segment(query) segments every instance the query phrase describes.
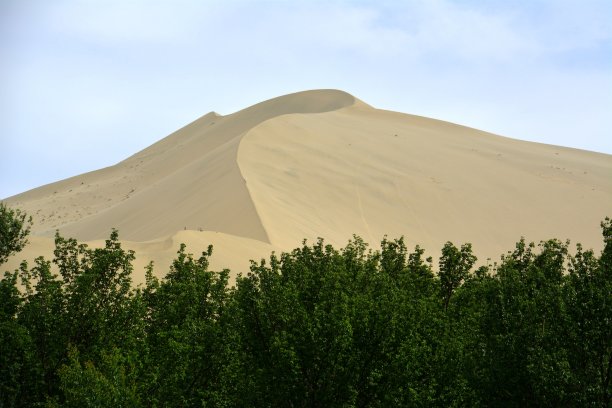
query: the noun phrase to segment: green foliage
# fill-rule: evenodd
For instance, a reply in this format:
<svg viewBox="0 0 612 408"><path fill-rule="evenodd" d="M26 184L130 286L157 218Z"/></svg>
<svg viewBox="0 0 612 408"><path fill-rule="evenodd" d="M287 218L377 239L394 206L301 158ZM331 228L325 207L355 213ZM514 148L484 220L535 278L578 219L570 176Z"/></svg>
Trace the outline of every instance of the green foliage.
<svg viewBox="0 0 612 408"><path fill-rule="evenodd" d="M383 240L379 250L372 250L357 236L340 250L321 241L251 264L250 273L237 277L235 287L228 287L229 271L216 272L208 270L212 247L196 258L182 245L165 278L156 279L152 263L146 269L146 285L135 289L130 281L135 254L122 248L115 230L102 248L94 249L57 235L53 261L37 258L31 267L24 262L17 272L6 273L0 284L0 407L48 405L74 407L203 406L219 407L276 406L384 407L389 406L606 406L610 404L612 353L612 220L602 222L605 248L600 256L579 246L570 254L569 244L556 240L543 241L538 248L521 240L496 266L481 266L472 273L476 260L468 243L458 248L448 241L442 249L437 274L419 246L409 252L403 239Z"/></svg>
<svg viewBox="0 0 612 408"><path fill-rule="evenodd" d="M357 239L340 252L320 241L311 247L306 245L280 257L271 256L270 263L252 264L250 275L238 279L236 297L242 343L253 388L247 405L270 406L288 404L292 406L380 406L399 405L430 406L436 399L440 405L446 405L462 396L456 385L465 381L452 363L457 353L455 340L439 335L447 331L448 322L438 303L436 285L430 266L421 261L423 252L418 246L413 254L409 254L402 240L383 241L380 252L367 251L364 241Z"/></svg>
<svg viewBox="0 0 612 408"><path fill-rule="evenodd" d="M201 401L215 401L219 393L223 394L224 390L222 384L217 384L223 374L227 351L224 336L224 320L229 296L228 281L229 271L218 273L208 271L208 258L212 253L212 246L197 260L190 254L185 253L185 246L181 245L178 255L165 279L160 283L155 279L150 278L147 285L145 301L149 310L148 317L147 336L149 379L146 390L152 404L199 406Z"/></svg>
<svg viewBox="0 0 612 408"><path fill-rule="evenodd" d="M69 354L69 362L61 367L59 371L60 383L63 399L61 406L79 408L113 407L122 408L140 407L141 403L138 396L136 384L130 381L130 377L126 372L126 365L130 366L117 349L103 353L96 367L93 362L88 361L83 364L79 359L79 355L77 349L70 349ZM51 400L48 405L52 406L59 405L56 401Z"/></svg>
<svg viewBox="0 0 612 408"><path fill-rule="evenodd" d="M461 285L464 280L468 278L470 271L477 259L472 253L471 244L464 244L459 251L451 242L447 242L442 249L442 255L439 262L440 267L439 276L441 287L441 291L444 302L444 307L447 311L452 294Z"/></svg>
<svg viewBox="0 0 612 408"><path fill-rule="evenodd" d="M0 406L5 407L12 407L26 405L30 402L34 402L29 394L38 387L37 380L38 362L33 353L33 347L31 338L25 328L12 320L8 320L2 319L0 325Z"/></svg>
<svg viewBox="0 0 612 408"><path fill-rule="evenodd" d="M27 235L28 237L33 219L19 209L15 210L8 208L4 203L0 202L0 266L13 254L22 250L27 243Z"/></svg>

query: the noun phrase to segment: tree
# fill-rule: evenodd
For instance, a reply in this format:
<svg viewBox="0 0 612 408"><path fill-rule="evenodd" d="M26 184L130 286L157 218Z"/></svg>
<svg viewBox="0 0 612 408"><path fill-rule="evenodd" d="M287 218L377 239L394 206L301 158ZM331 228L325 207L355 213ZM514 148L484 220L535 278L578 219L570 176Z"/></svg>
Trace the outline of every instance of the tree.
<svg viewBox="0 0 612 408"><path fill-rule="evenodd" d="M439 262L440 269L439 276L441 287L441 291L444 303L444 309L447 310L451 297L453 293L469 275L470 270L477 259L472 253L471 244L467 243L462 245L460 250L450 242L447 242L442 249L442 255Z"/></svg>
<svg viewBox="0 0 612 408"><path fill-rule="evenodd" d="M101 360L97 366L89 360L83 364L79 359L78 351L72 347L69 351L69 363L59 369L60 386L63 396L62 407L69 408L100 408L104 407L131 408L137 408L141 405L137 392L136 386L126 373L124 358L117 349L102 353ZM52 400L47 403L50 408L60 406L57 400Z"/></svg>
<svg viewBox="0 0 612 408"><path fill-rule="evenodd" d="M563 335L568 352L568 360L573 376L571 391L576 402L584 406L609 406L612 389L611 379L612 375L612 306L611 298L612 290L612 220L608 218L601 224L604 242L604 248L599 260L591 250L584 250L578 245L576 256L570 257L569 271L564 288L564 295L567 311L568 327Z"/></svg>
<svg viewBox="0 0 612 408"><path fill-rule="evenodd" d="M153 405L163 405L199 406L204 403L219 406L219 400L232 398L231 392L226 391L224 378L234 375L226 369L232 365L231 354L226 339L226 310L229 297L228 281L229 271L225 270L219 273L208 271L209 259L212 253L212 246L197 259L185 252L185 245L181 244L177 257L171 266L170 271L161 282L149 274L144 299L148 309L147 340L147 376L150 380L146 388L146 399Z"/></svg>
<svg viewBox="0 0 612 408"><path fill-rule="evenodd" d="M14 210L7 207L4 203L0 202L0 265L4 263L11 255L22 250L27 243L27 236L29 235L32 222L32 218L25 213L18 209Z"/></svg>
<svg viewBox="0 0 612 408"><path fill-rule="evenodd" d="M12 273L6 272L4 278L0 280L0 403L0 407L13 407L27 404L37 401L32 395L37 387L37 376L38 366L31 337L25 327L19 324L16 318L22 301L17 284L17 272Z"/></svg>

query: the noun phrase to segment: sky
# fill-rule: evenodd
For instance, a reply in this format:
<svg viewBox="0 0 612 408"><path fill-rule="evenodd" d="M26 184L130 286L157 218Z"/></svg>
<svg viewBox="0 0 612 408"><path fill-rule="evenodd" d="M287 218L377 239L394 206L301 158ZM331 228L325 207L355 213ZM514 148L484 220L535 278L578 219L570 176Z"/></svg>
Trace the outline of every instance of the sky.
<svg viewBox="0 0 612 408"><path fill-rule="evenodd" d="M62 179L115 164L212 110L224 115L277 96L308 89L331 88L345 90L374 107L442 119L518 139L578 148L612 154L612 0L489 0L320 1L72 0L0 0L0 199Z"/></svg>

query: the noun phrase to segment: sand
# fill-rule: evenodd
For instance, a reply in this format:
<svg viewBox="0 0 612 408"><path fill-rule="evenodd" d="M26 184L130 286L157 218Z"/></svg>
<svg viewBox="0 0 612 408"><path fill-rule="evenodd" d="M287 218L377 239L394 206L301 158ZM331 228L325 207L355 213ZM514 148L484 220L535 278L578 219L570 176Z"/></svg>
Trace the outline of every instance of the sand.
<svg viewBox="0 0 612 408"><path fill-rule="evenodd" d="M515 140L439 120L375 109L349 94L335 90L316 90L287 95L267 101L223 117L213 111L117 165L43 186L3 200L7 205L25 210L34 217L32 244L3 268L13 269L20 260L51 253L55 230L99 247L113 228L118 228L125 246L137 252L135 282L144 281L144 265L153 259L158 276L164 275L181 242L186 242L189 251L197 255L211 243L216 247L211 262L212 269L230 268L234 273L247 271L250 259L258 260L268 254L298 247L304 237L312 241L319 237L340 247L355 233L376 247L385 234L391 238L404 236L409 246L420 245L436 259L444 242L471 242L480 261L496 260L522 236L533 242L551 238L569 239L599 251L602 247L599 223L605 216L612 216L612 155Z"/></svg>

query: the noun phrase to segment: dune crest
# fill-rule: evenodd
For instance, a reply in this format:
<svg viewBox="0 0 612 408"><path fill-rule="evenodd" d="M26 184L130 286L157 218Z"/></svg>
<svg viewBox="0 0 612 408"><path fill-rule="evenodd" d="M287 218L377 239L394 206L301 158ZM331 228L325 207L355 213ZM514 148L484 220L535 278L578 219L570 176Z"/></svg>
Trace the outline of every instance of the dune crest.
<svg viewBox="0 0 612 408"><path fill-rule="evenodd" d="M271 99L232 114L223 116L210 112L165 138L114 166L78 176L32 190L7 199L8 203L22 208L35 217L35 234L52 236L57 228L65 234L85 240L103 239L108 233L109 226L118 228L125 239L143 241L170 235L181 229L217 231L268 242L268 238L253 205L236 162L238 144L245 132L262 122L281 115L298 113L305 114L325 112L353 105L357 100L348 93L332 90L318 90L301 92Z"/></svg>

